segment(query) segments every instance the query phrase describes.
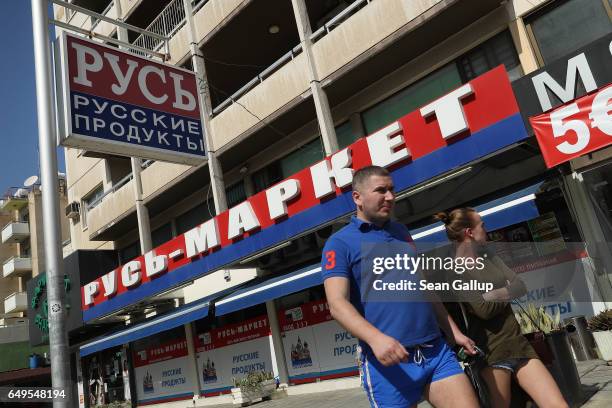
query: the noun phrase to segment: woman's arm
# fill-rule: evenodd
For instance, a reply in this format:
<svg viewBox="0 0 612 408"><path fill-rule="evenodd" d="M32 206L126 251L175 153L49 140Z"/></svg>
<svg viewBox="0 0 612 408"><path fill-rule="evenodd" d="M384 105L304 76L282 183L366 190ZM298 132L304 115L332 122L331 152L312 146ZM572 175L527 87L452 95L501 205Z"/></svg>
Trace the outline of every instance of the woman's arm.
<svg viewBox="0 0 612 408"><path fill-rule="evenodd" d="M502 272L507 283L504 287L492 290L483 294L483 300L488 301L507 302L520 297L527 293L527 289L525 283L497 256L492 259L492 261Z"/></svg>

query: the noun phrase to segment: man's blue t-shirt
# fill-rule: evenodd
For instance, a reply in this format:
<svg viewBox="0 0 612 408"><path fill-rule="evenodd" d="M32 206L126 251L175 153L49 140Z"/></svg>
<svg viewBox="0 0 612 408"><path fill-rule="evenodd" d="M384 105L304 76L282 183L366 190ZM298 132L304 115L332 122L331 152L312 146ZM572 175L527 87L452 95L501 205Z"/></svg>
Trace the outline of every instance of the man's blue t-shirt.
<svg viewBox="0 0 612 408"><path fill-rule="evenodd" d="M416 256L416 251L408 230L404 225L389 221L382 228L363 221L353 215L349 224L329 238L323 250L321 268L323 280L332 277L344 277L349 279L350 285L350 301L364 318L382 332L396 339L404 346L411 346L428 342L440 336L440 331L432 305L426 302L412 300L403 302L396 299L389 301L378 299L374 301L364 301L362 294L364 282L370 282L369 276L362 276L362 274L372 274L371 268L364 268L362 273L363 248L372 245L380 247L388 246L396 248L401 247L412 256Z"/></svg>

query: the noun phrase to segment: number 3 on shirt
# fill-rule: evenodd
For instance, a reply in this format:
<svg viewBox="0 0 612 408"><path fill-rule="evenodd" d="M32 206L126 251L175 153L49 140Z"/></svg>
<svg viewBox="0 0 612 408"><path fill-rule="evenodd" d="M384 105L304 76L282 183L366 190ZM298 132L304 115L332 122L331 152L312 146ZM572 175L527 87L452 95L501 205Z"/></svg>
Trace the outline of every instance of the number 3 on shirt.
<svg viewBox="0 0 612 408"><path fill-rule="evenodd" d="M327 270L332 269L334 268L336 264L336 259L335 261L336 254L334 250L330 250L325 253L325 258L327 262L325 265L325 269Z"/></svg>

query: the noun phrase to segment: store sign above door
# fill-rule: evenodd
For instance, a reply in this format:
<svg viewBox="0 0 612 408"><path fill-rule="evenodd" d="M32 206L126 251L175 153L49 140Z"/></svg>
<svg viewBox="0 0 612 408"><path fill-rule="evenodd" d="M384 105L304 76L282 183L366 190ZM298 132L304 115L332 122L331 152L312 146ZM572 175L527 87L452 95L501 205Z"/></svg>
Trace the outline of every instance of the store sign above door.
<svg viewBox="0 0 612 408"><path fill-rule="evenodd" d="M196 80L193 72L160 63L91 41L64 33L60 39L60 49L55 61L60 63L57 73L60 142L64 146L84 149L103 153L195 165L201 164L205 159L205 150L197 94Z"/></svg>
<svg viewBox="0 0 612 408"><path fill-rule="evenodd" d="M610 66L612 62L612 33L609 34L566 56L556 60L542 68L513 82L512 85L522 113L525 120L529 118L551 110L604 87L612 82L612 70Z"/></svg>
<svg viewBox="0 0 612 408"><path fill-rule="evenodd" d="M82 286L81 290L84 321L90 321L115 312L127 306L186 283L290 240L302 234L345 216L354 211L350 188L353 172L358 169L373 164L389 168L397 191L400 192L466 165L527 138L527 133L505 69L500 66L362 139L248 199L227 211L93 281Z"/></svg>

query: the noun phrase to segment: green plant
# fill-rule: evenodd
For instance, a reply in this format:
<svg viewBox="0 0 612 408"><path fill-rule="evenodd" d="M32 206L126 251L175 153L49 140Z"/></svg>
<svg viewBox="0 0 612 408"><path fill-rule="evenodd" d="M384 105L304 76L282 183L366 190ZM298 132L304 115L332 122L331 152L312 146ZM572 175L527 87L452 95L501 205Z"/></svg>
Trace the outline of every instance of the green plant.
<svg viewBox="0 0 612 408"><path fill-rule="evenodd" d="M561 329L560 318L560 312L558 308L553 316L547 313L544 306L537 308L532 304L529 304L526 309L523 309L515 313L516 318L520 326L522 334L526 334L540 331L547 333Z"/></svg>
<svg viewBox="0 0 612 408"><path fill-rule="evenodd" d="M600 313L588 319L588 329L593 332L602 331L608 331L612 330L612 310L605 310Z"/></svg>
<svg viewBox="0 0 612 408"><path fill-rule="evenodd" d="M262 392L262 382L274 379L274 374L271 372L257 371L253 371L249 373L248 372L247 376L237 379L233 378L234 387L239 388L244 392Z"/></svg>

